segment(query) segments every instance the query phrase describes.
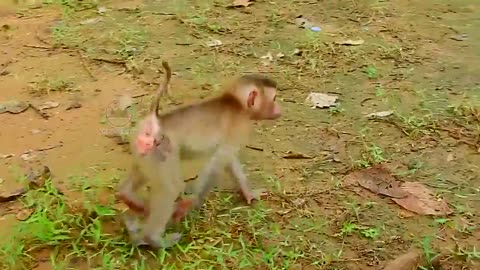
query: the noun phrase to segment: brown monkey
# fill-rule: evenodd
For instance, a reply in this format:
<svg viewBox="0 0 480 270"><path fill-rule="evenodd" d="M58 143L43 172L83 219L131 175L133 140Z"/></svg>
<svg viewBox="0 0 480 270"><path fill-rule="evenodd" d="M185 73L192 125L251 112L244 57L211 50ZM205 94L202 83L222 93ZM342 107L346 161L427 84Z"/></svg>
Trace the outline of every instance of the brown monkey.
<svg viewBox="0 0 480 270"><path fill-rule="evenodd" d="M141 123L133 144L133 151L138 157L130 175L121 186L118 196L133 209L145 212L146 218L143 229L136 238L136 243L144 243L157 247L163 246L159 237L163 234L170 219L179 220L187 213L189 208L201 205L213 185L213 180L225 169L236 179L245 200L250 204L255 198L248 186L247 180L238 157L238 151L246 142L254 120L274 120L281 116L280 108L276 101L276 83L267 77L256 75L245 75L234 81L223 94L208 100L186 106L158 115L157 111L151 112ZM176 204L176 200L181 193L185 191L185 185L180 173L180 161L185 158L197 154L211 155L210 159L199 174L198 180L199 184L193 191L193 199L182 199ZM147 206L143 207L143 203L136 195L137 190L148 182L150 186ZM167 78L161 88L169 83ZM172 238L179 239L177 234Z"/></svg>

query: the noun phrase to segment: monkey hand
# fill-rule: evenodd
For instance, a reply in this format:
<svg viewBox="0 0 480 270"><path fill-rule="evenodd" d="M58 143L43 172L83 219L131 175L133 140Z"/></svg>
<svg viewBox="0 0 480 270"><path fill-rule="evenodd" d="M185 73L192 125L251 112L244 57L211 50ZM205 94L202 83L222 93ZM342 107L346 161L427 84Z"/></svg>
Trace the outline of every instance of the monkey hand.
<svg viewBox="0 0 480 270"><path fill-rule="evenodd" d="M148 211L142 203L139 203L134 201L129 198L125 194L121 193L117 193L116 196L116 198L126 204L129 208L131 210L137 213L147 215L148 213Z"/></svg>

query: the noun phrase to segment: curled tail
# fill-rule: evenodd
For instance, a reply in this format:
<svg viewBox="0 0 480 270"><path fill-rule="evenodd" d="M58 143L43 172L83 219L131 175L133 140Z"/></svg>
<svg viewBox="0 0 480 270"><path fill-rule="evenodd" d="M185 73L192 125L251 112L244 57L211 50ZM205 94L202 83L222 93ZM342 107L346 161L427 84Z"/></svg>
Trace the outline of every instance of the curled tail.
<svg viewBox="0 0 480 270"><path fill-rule="evenodd" d="M167 62L163 60L162 65L165 70L165 76L164 80L160 85L157 90L157 92L151 105L151 111L155 113L158 117L159 103L160 97L164 95L164 94L167 90L168 89L171 77L171 70Z"/></svg>

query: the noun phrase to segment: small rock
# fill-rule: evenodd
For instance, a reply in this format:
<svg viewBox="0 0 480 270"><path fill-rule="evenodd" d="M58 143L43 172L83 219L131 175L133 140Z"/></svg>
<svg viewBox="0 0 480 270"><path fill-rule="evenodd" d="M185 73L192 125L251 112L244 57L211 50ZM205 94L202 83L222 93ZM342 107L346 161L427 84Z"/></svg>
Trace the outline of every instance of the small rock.
<svg viewBox="0 0 480 270"><path fill-rule="evenodd" d="M456 35L450 36L450 39L457 41L464 41L468 39L468 35L464 34L459 34L461 35Z"/></svg>

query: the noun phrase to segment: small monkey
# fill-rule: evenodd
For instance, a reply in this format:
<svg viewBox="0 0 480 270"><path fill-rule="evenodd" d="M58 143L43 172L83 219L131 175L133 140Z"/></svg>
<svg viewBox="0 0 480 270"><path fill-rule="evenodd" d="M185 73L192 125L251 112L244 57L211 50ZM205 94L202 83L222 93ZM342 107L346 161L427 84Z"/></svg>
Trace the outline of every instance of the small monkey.
<svg viewBox="0 0 480 270"><path fill-rule="evenodd" d="M276 101L276 83L267 77L256 75L245 75L237 79L220 95L201 102L181 107L158 115L158 98L168 86L170 72L166 71L166 79L160 87L152 107L153 109L140 124L132 148L136 161L128 178L121 184L118 197L132 209L145 214L146 218L142 229L134 228L137 233L136 242L149 244L154 247L162 247L160 236L164 233L167 223L171 220L177 221L184 217L191 207L199 207L214 184L213 180L225 169L236 180L244 199L250 205L255 198L248 186L248 181L238 157L239 150L246 142L254 120L275 120L281 116L280 107ZM199 185L193 189L191 198L176 201L180 194L185 192L185 184L181 176L180 167L181 160L198 154L209 155L209 159L199 174L198 179ZM137 190L147 183L151 186L146 204L136 196ZM167 238L177 240L177 234ZM168 64L163 65L167 71Z"/></svg>

